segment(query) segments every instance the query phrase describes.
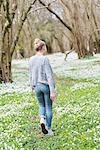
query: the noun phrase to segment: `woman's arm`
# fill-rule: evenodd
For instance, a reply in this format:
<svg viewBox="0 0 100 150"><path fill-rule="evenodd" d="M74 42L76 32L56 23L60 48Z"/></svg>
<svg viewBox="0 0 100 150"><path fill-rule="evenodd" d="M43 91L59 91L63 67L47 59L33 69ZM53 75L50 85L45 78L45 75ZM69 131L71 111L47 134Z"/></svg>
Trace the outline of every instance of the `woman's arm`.
<svg viewBox="0 0 100 150"><path fill-rule="evenodd" d="M29 61L29 80L32 91L34 90L32 79L32 70L31 61Z"/></svg>
<svg viewBox="0 0 100 150"><path fill-rule="evenodd" d="M46 56L45 61L45 71L48 83L49 84L50 92L51 99L54 100L56 96L55 91L55 84L53 72L48 58Z"/></svg>

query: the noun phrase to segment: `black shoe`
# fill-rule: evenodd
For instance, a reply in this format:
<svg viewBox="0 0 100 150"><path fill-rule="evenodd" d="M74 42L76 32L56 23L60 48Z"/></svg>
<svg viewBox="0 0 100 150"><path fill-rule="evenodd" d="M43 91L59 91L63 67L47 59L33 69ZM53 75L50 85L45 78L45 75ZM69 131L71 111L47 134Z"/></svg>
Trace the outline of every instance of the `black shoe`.
<svg viewBox="0 0 100 150"><path fill-rule="evenodd" d="M41 127L42 131L44 134L48 134L48 132L45 127L45 124L43 123L41 123Z"/></svg>

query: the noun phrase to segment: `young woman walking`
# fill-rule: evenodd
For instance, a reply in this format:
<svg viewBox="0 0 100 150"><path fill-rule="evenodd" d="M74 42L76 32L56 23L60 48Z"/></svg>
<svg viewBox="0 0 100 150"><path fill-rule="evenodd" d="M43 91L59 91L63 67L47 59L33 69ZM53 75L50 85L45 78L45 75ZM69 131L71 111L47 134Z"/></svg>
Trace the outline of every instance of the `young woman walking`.
<svg viewBox="0 0 100 150"><path fill-rule="evenodd" d="M30 72L30 81L32 89L33 90L35 90L36 98L37 98L40 110L40 123L42 131L44 134L53 135L53 132L51 128L52 122L52 115L53 117L52 108L52 104L56 97L55 88L55 83L53 75L53 72L51 66L49 62L49 60L45 55L47 51L45 42L39 39L35 39L34 45L35 51L36 49L36 54L30 58L29 64Z"/></svg>

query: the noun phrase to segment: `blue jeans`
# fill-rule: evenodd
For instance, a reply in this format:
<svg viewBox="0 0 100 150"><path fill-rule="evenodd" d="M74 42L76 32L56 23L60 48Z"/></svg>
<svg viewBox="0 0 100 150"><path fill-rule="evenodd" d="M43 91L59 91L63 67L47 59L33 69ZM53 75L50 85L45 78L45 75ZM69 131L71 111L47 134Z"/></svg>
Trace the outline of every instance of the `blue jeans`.
<svg viewBox="0 0 100 150"><path fill-rule="evenodd" d="M51 127L52 121L52 100L50 98L50 90L48 85L40 83L37 83L37 86L35 87L35 91L37 99L39 104L40 112L40 117L42 117L46 118L46 124L48 129L52 128Z"/></svg>

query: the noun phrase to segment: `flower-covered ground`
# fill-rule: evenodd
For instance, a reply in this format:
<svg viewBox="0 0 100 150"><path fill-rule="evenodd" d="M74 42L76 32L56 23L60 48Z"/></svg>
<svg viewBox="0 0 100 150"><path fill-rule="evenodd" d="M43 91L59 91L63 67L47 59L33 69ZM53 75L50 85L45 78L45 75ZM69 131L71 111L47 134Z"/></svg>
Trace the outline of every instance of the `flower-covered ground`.
<svg viewBox="0 0 100 150"><path fill-rule="evenodd" d="M100 55L98 54L88 59L78 60L76 55L72 54L68 57L66 61L64 61L64 54L58 53L52 55L48 55L55 74L56 82L56 87L58 95L57 99L54 103L53 108L54 113L53 122L52 128L54 129L55 136L51 137L45 136L42 134L39 126L38 105L37 101L34 95L32 95L31 90L29 84L28 63L29 59L19 60L13 60L12 69L14 83L0 84L0 150L77 150L75 149L84 150L99 150L100 148L100 91Z"/></svg>

